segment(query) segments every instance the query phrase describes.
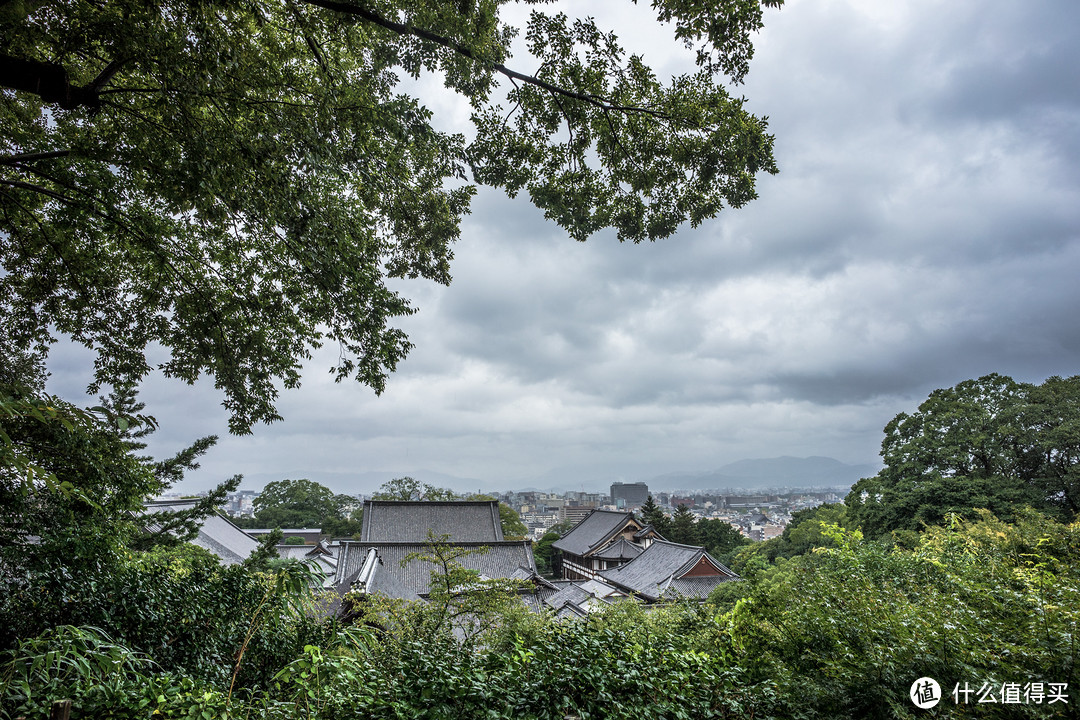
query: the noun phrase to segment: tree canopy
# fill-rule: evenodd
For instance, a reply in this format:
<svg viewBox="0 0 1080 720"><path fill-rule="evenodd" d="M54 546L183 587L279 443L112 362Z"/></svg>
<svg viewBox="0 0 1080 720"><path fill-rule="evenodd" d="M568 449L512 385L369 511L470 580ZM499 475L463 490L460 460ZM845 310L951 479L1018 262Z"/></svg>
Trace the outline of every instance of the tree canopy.
<svg viewBox="0 0 1080 720"><path fill-rule="evenodd" d="M934 391L914 414L900 413L886 426L881 455L886 465L876 476L858 481L846 499L851 521L872 537L898 530L912 531L940 523L948 512L971 518L978 508L986 508L1002 519L1013 520L1024 505L1074 519L1080 507L1080 375L1065 379L1054 376L1041 385L1022 383L1001 375L993 374Z"/></svg>
<svg viewBox="0 0 1080 720"><path fill-rule="evenodd" d="M334 537L344 537L360 533L362 509L354 507L359 504L355 497L342 494L336 494L324 485L308 479L286 479L269 482L253 502L254 516L251 520L241 522L241 526L272 528L320 528L323 535Z"/></svg>
<svg viewBox="0 0 1080 720"><path fill-rule="evenodd" d="M97 351L94 386L143 377L154 368L188 382L210 374L224 395L233 433L276 418L276 393L299 384L301 363L325 342L341 348L331 372L380 390L412 345L393 321L416 309L387 283L388 278L420 278L449 283L452 248L476 184L522 193L579 241L607 227L633 242L661 238L753 199L756 174L776 171L766 119L750 114L722 83L741 83L753 51L750 36L762 26L762 6L780 7L782 0L653 3L659 21L673 26L675 37L697 51L697 71L665 80L590 19L533 11L523 29L532 75L509 68L511 43L521 31L502 20L503 0L363 3L329 0L59 0L47 3L31 1L0 4L0 336L9 347L44 350L63 334ZM423 100L401 89L400 79L433 72L472 106L471 135L443 132ZM160 363L147 352L158 345L168 353Z"/></svg>
<svg viewBox="0 0 1080 720"><path fill-rule="evenodd" d="M374 500L393 501L448 501L458 499L458 495L450 489L442 488L420 481L408 476L387 480L372 497Z"/></svg>

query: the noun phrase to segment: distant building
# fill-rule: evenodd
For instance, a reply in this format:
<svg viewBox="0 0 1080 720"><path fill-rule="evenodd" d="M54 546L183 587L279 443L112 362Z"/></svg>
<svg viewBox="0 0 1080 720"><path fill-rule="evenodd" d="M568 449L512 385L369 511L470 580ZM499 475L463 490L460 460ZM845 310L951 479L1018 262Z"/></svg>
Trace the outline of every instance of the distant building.
<svg viewBox="0 0 1080 720"><path fill-rule="evenodd" d="M649 490L647 484L643 482L630 483L614 482L610 487L610 496L612 504L619 506L619 499L623 500L623 506L639 506L645 504L649 495Z"/></svg>
<svg viewBox="0 0 1080 720"><path fill-rule="evenodd" d="M566 506L559 507L559 518L560 522L567 521L574 523L578 523L586 517L595 509L594 507Z"/></svg>

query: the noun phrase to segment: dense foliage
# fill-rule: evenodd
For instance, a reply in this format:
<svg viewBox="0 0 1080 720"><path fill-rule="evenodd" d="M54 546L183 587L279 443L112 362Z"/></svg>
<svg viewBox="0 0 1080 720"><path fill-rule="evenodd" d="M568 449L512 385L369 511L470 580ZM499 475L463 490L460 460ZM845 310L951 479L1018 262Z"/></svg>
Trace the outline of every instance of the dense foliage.
<svg viewBox="0 0 1080 720"><path fill-rule="evenodd" d="M880 536L896 531L913 531L942 522L948 512L972 518L975 508L988 509L1003 519L1014 519L1018 511L1028 505L1070 520L1080 512L1080 375L1069 378L1052 377L1040 385L1020 383L1001 375L990 375L933 392L914 414L901 413L886 426L881 455L886 466L878 475L857 482L846 500L853 523L870 536Z"/></svg>
<svg viewBox="0 0 1080 720"><path fill-rule="evenodd" d="M736 647L736 658L753 676L773 679L790 705L791 716L826 717L913 717L916 712L907 695L911 684L918 677L935 677L947 694L945 715L993 713L1011 717L1051 717L1068 709L1023 702L1007 709L978 707L975 695L961 708L950 695L958 683L978 689L989 683L1000 698L1003 683L1066 683L1074 690L1080 680L1078 632L1080 625L1080 525L1063 526L1035 513L1025 513L1015 525L1008 525L985 513L971 524L952 516L950 526L930 529L913 551L862 540L860 533L833 529L835 548L823 549L775 566L721 600L735 605L723 618Z"/></svg>
<svg viewBox="0 0 1080 720"><path fill-rule="evenodd" d="M367 610L368 623L346 628L307 625L300 615L262 613L266 627L258 648L252 639L244 658L255 658L229 695L230 671L255 607L230 606L233 622L199 613L236 596L257 597L222 585L196 601L177 591L177 574L160 564L141 587L180 606L168 611L175 622L193 612L187 626L219 648L216 661L175 654L163 643L140 645L134 636L122 643L114 630L60 626L20 642L0 665L0 702L8 719L61 697L76 700L76 717L99 716L105 707L116 717L144 717L150 708L169 718L208 710L206 717L353 718L599 718L920 718L907 695L916 677L936 677L945 691L941 716L1055 717L1072 710L1059 703L979 706L976 693L956 704L953 688L1013 685L1063 683L1077 687L1080 619L1080 524L1065 525L1030 511L1009 525L985 513L972 522L953 517L949 526L928 530L914 549L884 545L833 525L833 546L769 566L750 581L730 584L707 605L674 605L650 610L633 603L618 604L586 619L559 621L527 611L507 593L496 604L475 604L469 611L487 614L463 642L437 617L448 605L406 606L392 623L378 606ZM237 579L244 571L200 565L200 558L175 556L168 563L194 572L191 588L213 577ZM148 634L170 639L178 630L151 623ZM166 609L143 595L129 605L146 604Z"/></svg>
<svg viewBox="0 0 1080 720"><path fill-rule="evenodd" d="M254 515L250 520L239 519L235 521L240 527L263 528L320 528L323 535L333 538L346 538L357 534L361 531L362 512L355 497L335 493L322 484L306 479L286 479L269 482L254 500Z"/></svg>

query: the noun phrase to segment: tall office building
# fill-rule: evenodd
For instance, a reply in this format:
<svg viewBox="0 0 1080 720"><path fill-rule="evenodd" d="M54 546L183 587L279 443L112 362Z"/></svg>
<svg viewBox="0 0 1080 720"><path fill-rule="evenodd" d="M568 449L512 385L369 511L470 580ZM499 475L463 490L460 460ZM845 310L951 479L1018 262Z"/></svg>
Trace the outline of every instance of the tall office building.
<svg viewBox="0 0 1080 720"><path fill-rule="evenodd" d="M623 500L625 506L634 506L643 505L647 500L649 493L647 484L643 482L629 483L616 482L611 485L610 489L611 503L617 505L619 498Z"/></svg>

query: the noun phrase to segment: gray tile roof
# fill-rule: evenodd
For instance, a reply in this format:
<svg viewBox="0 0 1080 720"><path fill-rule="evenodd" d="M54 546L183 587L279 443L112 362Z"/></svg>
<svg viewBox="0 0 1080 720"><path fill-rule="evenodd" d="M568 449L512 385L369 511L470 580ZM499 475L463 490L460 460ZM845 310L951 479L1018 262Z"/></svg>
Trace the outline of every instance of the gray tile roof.
<svg viewBox="0 0 1080 720"><path fill-rule="evenodd" d="M592 598L592 595L576 584L570 584L560 590L545 601L548 606L557 611L567 604L575 605L580 607L584 602Z"/></svg>
<svg viewBox="0 0 1080 720"><path fill-rule="evenodd" d="M258 546L258 542L225 518L215 513L203 519L197 535L191 542L215 554L225 565L234 565L243 562ZM176 512L192 509L199 500L168 500L166 501L153 501L145 503L147 510L153 512L167 511Z"/></svg>
<svg viewBox="0 0 1080 720"><path fill-rule="evenodd" d="M712 558L702 547L685 545L658 540L654 542L636 558L619 567L601 572L601 576L618 587L635 593L650 601L656 601L662 598L669 599L678 593L688 597L703 597L701 593L708 594L717 584L739 578L736 574ZM679 579L682 575L694 567L703 556L719 569L720 575Z"/></svg>
<svg viewBox="0 0 1080 720"><path fill-rule="evenodd" d="M578 581L574 582L581 588L595 597L605 599L619 597L626 597L625 593L609 583L593 579L594 580Z"/></svg>
<svg viewBox="0 0 1080 720"><path fill-rule="evenodd" d="M447 535L449 542L499 542L504 540L497 501L454 501L438 502L366 501L364 505L361 537L362 541L413 543L427 543L429 531L438 536Z"/></svg>
<svg viewBox="0 0 1080 720"><path fill-rule="evenodd" d="M527 592L520 595L527 608L533 612L538 613L549 609L546 603L546 599L558 592L553 588L537 586L532 593Z"/></svg>
<svg viewBox="0 0 1080 720"><path fill-rule="evenodd" d="M375 583L367 589L373 592L378 591L391 597L403 597L412 599L429 591L432 572L436 567L433 563L417 559L410 560L402 567L402 561L412 553L430 554L430 547L425 543L360 542L344 542L337 566L338 583L344 580L351 583L359 573L367 558L369 550L374 549L381 565L374 574ZM514 578L520 567L535 574L536 568L531 541L503 541L491 543L453 543L452 547L470 550L490 549L484 552L473 552L456 559L461 566L493 579Z"/></svg>
<svg viewBox="0 0 1080 720"><path fill-rule="evenodd" d="M302 560L308 558L313 546L279 544L275 546L279 558L298 559Z"/></svg>
<svg viewBox="0 0 1080 720"><path fill-rule="evenodd" d="M587 612L579 606L572 603L566 603L557 611L556 616L558 619L573 618L579 618L587 616Z"/></svg>
<svg viewBox="0 0 1080 720"><path fill-rule="evenodd" d="M602 607L627 596L615 586L596 580L587 581L576 581L560 584L557 591L544 599L544 603L551 609L556 611L557 617L563 617L562 610L567 606L574 606L581 614L585 614L598 607Z"/></svg>
<svg viewBox="0 0 1080 720"><path fill-rule="evenodd" d="M564 536L553 543L552 547L565 553L581 556L587 555L594 549L602 546L607 542L633 518L633 513L602 510L594 510L577 524Z"/></svg>
<svg viewBox="0 0 1080 720"><path fill-rule="evenodd" d="M597 552L593 553L593 557L608 560L629 560L635 558L644 550L639 546L620 538L617 542L611 544Z"/></svg>
<svg viewBox="0 0 1080 720"><path fill-rule="evenodd" d="M651 524L647 524L633 536L635 540L638 540L644 538L650 535L662 539L664 539L655 528Z"/></svg>
<svg viewBox="0 0 1080 720"><path fill-rule="evenodd" d="M390 598L412 600L419 600L420 596L415 591L404 584L400 567L387 566L380 556L378 550L371 548L367 548L364 565L358 573L359 577L353 582L353 589L362 589L367 592L380 594ZM364 588L356 588L363 578Z"/></svg>

